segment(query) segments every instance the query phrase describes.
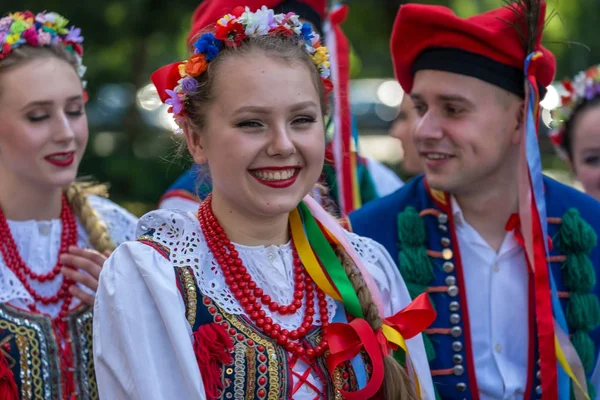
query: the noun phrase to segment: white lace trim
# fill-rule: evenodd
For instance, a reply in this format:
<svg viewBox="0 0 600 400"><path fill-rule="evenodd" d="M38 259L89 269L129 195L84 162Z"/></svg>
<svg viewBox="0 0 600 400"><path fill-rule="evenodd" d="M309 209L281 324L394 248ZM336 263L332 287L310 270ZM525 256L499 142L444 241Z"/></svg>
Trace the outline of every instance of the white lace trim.
<svg viewBox="0 0 600 400"><path fill-rule="evenodd" d="M60 246L62 227L60 219L45 221L37 221L33 220L21 221L8 221L9 226L23 260L33 271L39 274L47 273L55 266ZM101 218L106 224L112 239L118 244L126 241L135 239L135 231L137 220L133 215L109 200L98 196L90 196L89 200L92 207L99 213ZM17 307L23 308L34 301L22 284L10 269L6 265L3 259L0 255L0 303L10 303ZM58 277L55 281L42 283L35 281L30 282L34 290L44 296L49 296L55 294L62 284L62 278ZM78 220L78 245L83 248L91 248L85 229ZM46 306L38 304L38 309L43 313L56 316L60 310L60 304ZM79 303L75 298L71 308L76 307ZM86 287L80 286L84 290L89 291Z"/></svg>
<svg viewBox="0 0 600 400"><path fill-rule="evenodd" d="M154 228L153 240L170 249L170 261L174 267L192 267L201 292L212 299L226 312L236 315L245 315L245 312L234 297L225 281L220 269L208 247L197 219L194 214L176 210L157 210L141 218L137 233L141 235ZM248 272L260 287L275 301L281 304L290 304L293 300L293 260L291 243L279 246L246 246L235 244L236 248ZM283 316L271 313L267 308L265 313L285 329L292 330L300 327L304 314L304 306L294 314ZM367 261L377 262L377 257L368 241L350 233L348 237L361 256ZM335 301L327 296L329 318L332 319L337 309ZM321 325L320 317L316 312L314 324Z"/></svg>

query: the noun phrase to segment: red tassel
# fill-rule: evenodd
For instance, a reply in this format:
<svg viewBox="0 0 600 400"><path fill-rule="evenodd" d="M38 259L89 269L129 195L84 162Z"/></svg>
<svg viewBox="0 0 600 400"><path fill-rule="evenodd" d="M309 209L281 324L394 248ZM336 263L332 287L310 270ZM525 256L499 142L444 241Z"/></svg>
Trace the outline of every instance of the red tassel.
<svg viewBox="0 0 600 400"><path fill-rule="evenodd" d="M0 350L0 400L19 400L18 388L14 379L13 373L9 366L4 354Z"/></svg>
<svg viewBox="0 0 600 400"><path fill-rule="evenodd" d="M222 326L215 323L200 326L193 334L194 350L202 378L207 398L207 400L213 400L219 397L220 393L223 388L223 383L221 379L221 365L232 364L233 358L230 351L233 349L233 343L226 330Z"/></svg>

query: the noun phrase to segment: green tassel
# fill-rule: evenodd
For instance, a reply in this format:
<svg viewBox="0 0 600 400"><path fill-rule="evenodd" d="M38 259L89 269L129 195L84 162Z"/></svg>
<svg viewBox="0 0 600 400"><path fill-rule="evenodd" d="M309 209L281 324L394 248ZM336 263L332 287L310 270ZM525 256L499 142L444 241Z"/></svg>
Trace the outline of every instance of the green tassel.
<svg viewBox="0 0 600 400"><path fill-rule="evenodd" d="M399 267L401 274L406 281L413 282L422 285L428 285L434 278L434 273L431 261L427 255L425 223L419 215L415 208L409 207L399 214L397 218L398 234L399 243L402 249L399 254Z"/></svg>
<svg viewBox="0 0 600 400"><path fill-rule="evenodd" d="M406 283L407 289L412 299L416 298L418 296L424 292L427 286L428 285L422 285L415 283L407 281L404 283Z"/></svg>
<svg viewBox="0 0 600 400"><path fill-rule="evenodd" d="M587 333L583 331L578 331L573 334L571 341L579 356L586 374L590 375L595 365L594 359L595 355L595 345L593 341Z"/></svg>
<svg viewBox="0 0 600 400"><path fill-rule="evenodd" d="M560 228L558 234L558 238L560 247L563 252L568 254L581 253L589 254L592 249L597 245L597 237L595 232L591 226L582 218L578 210L574 209L570 209L563 215Z"/></svg>
<svg viewBox="0 0 600 400"><path fill-rule="evenodd" d="M404 211L400 212L397 217L398 238L403 247L408 247L425 246L427 237L426 234L426 227L422 218L414 207L407 207Z"/></svg>
<svg viewBox="0 0 600 400"><path fill-rule="evenodd" d="M583 294L572 292L570 298L567 308L567 312L566 316L570 331L584 331L586 332L594 330L600 323L600 304L597 297L592 294Z"/></svg>
<svg viewBox="0 0 600 400"><path fill-rule="evenodd" d="M596 283L596 274L592 263L588 255L584 253L578 253L570 254L566 254L567 259L563 265L563 273L564 285L572 291L581 293L590 292L594 287Z"/></svg>
<svg viewBox="0 0 600 400"><path fill-rule="evenodd" d="M429 335L425 334L422 335L425 349L427 358L429 362L430 362L436 358L436 353L433 344Z"/></svg>

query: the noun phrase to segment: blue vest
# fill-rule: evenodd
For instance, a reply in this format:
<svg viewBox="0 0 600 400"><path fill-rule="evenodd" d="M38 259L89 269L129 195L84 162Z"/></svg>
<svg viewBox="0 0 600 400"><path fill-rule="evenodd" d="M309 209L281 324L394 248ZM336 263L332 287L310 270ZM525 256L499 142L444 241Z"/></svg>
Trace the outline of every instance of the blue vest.
<svg viewBox="0 0 600 400"><path fill-rule="evenodd" d="M360 235L369 237L382 244L398 263L402 246L398 238L398 215L411 206L418 212L429 210L420 214L425 226L426 245L433 267L434 279L429 283L429 287L446 287L445 291L429 292L437 313L437 318L428 331L436 356L429 361L435 387L440 399L478 399L477 385L474 368L468 310L463 275L449 198L445 193L428 189L423 177L419 176L391 195L367 204L350 215L350 222L353 231ZM600 203L586 195L551 179L544 178L548 220L548 235L555 241L560 227L561 218L569 210L575 208L598 235L600 227ZM569 305L569 293L561 268L565 261L559 244L551 250L549 266L561 298L561 305L565 314ZM528 391L526 398L539 398L541 389L538 377L536 334L531 329L530 336ZM593 366L598 359L600 330L597 326L588 333L594 343ZM589 256L598 277L600 267L600 251L596 245ZM592 291L597 297L600 285L596 284ZM594 370L587 369L588 378Z"/></svg>

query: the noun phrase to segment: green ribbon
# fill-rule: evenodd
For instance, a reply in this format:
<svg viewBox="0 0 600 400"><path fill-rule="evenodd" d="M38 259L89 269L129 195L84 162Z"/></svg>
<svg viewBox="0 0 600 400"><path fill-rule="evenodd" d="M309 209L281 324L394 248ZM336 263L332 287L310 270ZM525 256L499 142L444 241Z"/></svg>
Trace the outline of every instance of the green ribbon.
<svg viewBox="0 0 600 400"><path fill-rule="evenodd" d="M341 296L344 304L348 312L356 318L364 318L360 302L348 277L342 265L321 229L305 204L301 202L298 207L303 220L308 240L318 259L325 269Z"/></svg>

